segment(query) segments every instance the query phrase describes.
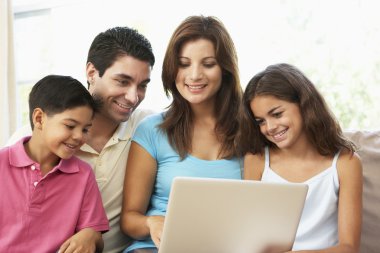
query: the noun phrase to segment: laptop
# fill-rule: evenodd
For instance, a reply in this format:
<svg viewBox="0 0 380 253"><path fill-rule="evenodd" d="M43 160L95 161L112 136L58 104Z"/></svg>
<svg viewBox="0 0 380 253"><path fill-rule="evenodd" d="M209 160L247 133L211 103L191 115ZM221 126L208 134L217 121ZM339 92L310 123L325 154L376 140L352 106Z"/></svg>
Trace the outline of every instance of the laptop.
<svg viewBox="0 0 380 253"><path fill-rule="evenodd" d="M160 246L159 253L262 253L266 250L274 252L283 252L291 250L293 244L307 194L308 186L304 184L285 184L243 180L202 178L192 178L178 177L173 180Z"/></svg>

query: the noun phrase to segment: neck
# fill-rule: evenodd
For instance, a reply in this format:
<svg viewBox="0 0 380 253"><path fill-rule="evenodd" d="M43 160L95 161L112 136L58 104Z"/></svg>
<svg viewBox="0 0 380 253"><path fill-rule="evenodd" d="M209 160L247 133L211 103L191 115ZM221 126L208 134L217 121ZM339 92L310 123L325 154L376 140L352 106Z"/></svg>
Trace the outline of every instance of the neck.
<svg viewBox="0 0 380 253"><path fill-rule="evenodd" d="M208 103L209 104L190 105L191 107L194 118L194 121L203 120L207 120L211 119L215 120L215 117L214 104Z"/></svg>
<svg viewBox="0 0 380 253"><path fill-rule="evenodd" d="M294 146L293 144L290 148L280 149L276 148L277 152L281 153L288 157L294 157L302 159L318 156L320 156L319 152L317 150L309 141L306 137L307 136L303 136L303 138L300 138Z"/></svg>
<svg viewBox="0 0 380 253"><path fill-rule="evenodd" d="M34 161L40 164L40 168L42 175L44 175L51 171L55 166L59 163L60 159L59 157L48 150L43 143L39 140L38 136L34 133L30 140L26 143L24 145L25 150L29 157Z"/></svg>
<svg viewBox="0 0 380 253"><path fill-rule="evenodd" d="M100 153L108 141L112 136L116 130L120 123L117 123L104 116L100 114L96 114L93 120L93 124L90 131L89 130L89 135L86 143L98 152Z"/></svg>

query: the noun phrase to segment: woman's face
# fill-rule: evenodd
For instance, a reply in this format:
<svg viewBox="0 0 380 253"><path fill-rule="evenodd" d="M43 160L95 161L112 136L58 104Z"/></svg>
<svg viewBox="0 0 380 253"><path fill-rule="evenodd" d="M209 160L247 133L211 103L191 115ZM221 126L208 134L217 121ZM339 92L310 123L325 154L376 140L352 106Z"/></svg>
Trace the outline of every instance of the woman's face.
<svg viewBox="0 0 380 253"><path fill-rule="evenodd" d="M178 72L175 80L177 89L183 98L189 102L192 106L197 105L207 105L214 106L214 102L216 94L221 87L222 79L222 70L216 59L214 44L209 40L201 38L202 39L192 40L184 43L179 53L179 63Z"/></svg>

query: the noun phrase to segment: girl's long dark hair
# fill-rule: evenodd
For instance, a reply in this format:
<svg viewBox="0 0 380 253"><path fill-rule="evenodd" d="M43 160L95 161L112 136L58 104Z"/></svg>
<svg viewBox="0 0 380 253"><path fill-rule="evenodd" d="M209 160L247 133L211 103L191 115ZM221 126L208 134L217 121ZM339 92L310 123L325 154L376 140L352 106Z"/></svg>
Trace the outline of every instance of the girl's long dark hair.
<svg viewBox="0 0 380 253"><path fill-rule="evenodd" d="M324 99L313 84L302 72L292 65L283 63L269 66L263 71L257 74L251 79L246 88L243 97L243 111L241 129L239 136L240 152L244 154L248 152L255 154L263 154L265 146L276 146L269 141L261 134L259 126L255 122L250 106L251 101L258 96L269 95L298 105L300 109L303 120L305 133L308 139L321 155L333 155L341 149L346 149L354 153L355 147L353 143L344 137L340 126L333 114L329 109Z"/></svg>

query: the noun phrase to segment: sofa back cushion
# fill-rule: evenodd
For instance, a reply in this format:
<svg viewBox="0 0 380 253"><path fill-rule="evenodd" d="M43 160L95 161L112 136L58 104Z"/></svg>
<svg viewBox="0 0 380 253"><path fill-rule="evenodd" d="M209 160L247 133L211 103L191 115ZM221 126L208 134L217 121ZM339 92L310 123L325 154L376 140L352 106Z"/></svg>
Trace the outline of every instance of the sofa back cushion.
<svg viewBox="0 0 380 253"><path fill-rule="evenodd" d="M380 241L379 237L380 233L380 131L346 131L345 135L356 144L358 149L357 152L360 156L362 161L364 181L363 192L363 218L361 242L361 248L360 252L365 253L380 253Z"/></svg>

